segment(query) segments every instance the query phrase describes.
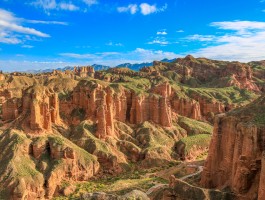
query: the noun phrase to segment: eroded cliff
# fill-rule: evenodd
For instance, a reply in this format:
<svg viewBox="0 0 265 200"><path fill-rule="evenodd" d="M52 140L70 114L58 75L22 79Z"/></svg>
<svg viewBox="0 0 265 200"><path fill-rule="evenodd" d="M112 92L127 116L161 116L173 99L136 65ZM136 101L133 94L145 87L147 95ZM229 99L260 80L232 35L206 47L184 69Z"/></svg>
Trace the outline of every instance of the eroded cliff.
<svg viewBox="0 0 265 200"><path fill-rule="evenodd" d="M258 199L260 200L265 198L264 193L265 186L264 183L264 176L265 168L264 170L265 132L265 118L264 114L265 104L265 98L264 96L243 108L235 110L226 114L217 115L215 121L213 137L210 145L208 158L207 158L201 181L202 185L209 188L217 188L221 189L228 188L237 194L242 199Z"/></svg>

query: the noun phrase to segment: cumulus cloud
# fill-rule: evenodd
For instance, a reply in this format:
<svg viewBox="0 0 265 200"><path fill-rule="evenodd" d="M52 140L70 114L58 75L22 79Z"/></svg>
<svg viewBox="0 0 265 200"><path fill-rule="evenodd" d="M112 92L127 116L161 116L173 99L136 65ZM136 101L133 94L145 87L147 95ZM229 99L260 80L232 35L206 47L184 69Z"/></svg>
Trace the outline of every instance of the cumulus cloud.
<svg viewBox="0 0 265 200"><path fill-rule="evenodd" d="M119 7L118 6L117 11L121 13L124 12L129 12L131 14L135 14L139 11L142 15L148 15L153 13L162 12L166 10L167 8L167 4L159 8L158 8L156 4L151 5L147 3L142 3L138 5L136 4L130 4L127 6Z"/></svg>
<svg viewBox="0 0 265 200"><path fill-rule="evenodd" d="M265 47L265 22L251 21L227 21L223 22L214 22L209 25L221 30L228 31L230 32L216 35L194 35L189 37L191 40L205 43L210 41L212 43L204 48L199 49L193 52L192 53L196 56L200 56L207 57L215 59L230 60L246 61L259 60L265 59L264 51Z"/></svg>
<svg viewBox="0 0 265 200"><path fill-rule="evenodd" d="M141 5L140 3L141 13L144 15L149 15L149 14L157 12L157 8L156 5L150 5L146 3L142 3Z"/></svg>
<svg viewBox="0 0 265 200"><path fill-rule="evenodd" d="M163 31L159 31L158 30L157 35L167 35L167 34L166 30L161 30Z"/></svg>
<svg viewBox="0 0 265 200"><path fill-rule="evenodd" d="M28 20L23 18L19 18L17 17L11 12L1 9L0 10L0 43L15 44L23 43L23 41L28 40L30 39L30 35L33 36L45 38L50 37L50 35L41 31L35 29L24 25L22 25L26 23L35 24L59 24L66 25L64 22L50 21Z"/></svg>

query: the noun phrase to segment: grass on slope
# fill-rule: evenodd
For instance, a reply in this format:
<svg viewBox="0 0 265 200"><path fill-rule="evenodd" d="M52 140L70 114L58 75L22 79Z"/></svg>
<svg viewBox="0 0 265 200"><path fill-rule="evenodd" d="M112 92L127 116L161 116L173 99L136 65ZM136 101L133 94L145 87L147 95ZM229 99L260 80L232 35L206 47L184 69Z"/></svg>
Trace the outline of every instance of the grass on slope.
<svg viewBox="0 0 265 200"><path fill-rule="evenodd" d="M264 95L262 96L251 103L243 107L235 109L228 113L228 115L233 115L237 117L238 118L242 118L241 122L242 121L244 121L249 123L253 123L259 126L265 126L265 97Z"/></svg>
<svg viewBox="0 0 265 200"><path fill-rule="evenodd" d="M207 123L191 119L186 117L180 116L179 115L178 123L180 126L186 130L187 130L188 134L188 135L205 134L212 134L213 130L213 127Z"/></svg>
<svg viewBox="0 0 265 200"><path fill-rule="evenodd" d="M251 92L244 89L240 89L236 87L216 88L191 88L185 87L186 91L188 95L188 96L193 97L199 96L203 97L209 101L209 102L216 101L214 100L221 102L225 104L246 104L252 101L258 97L254 92Z"/></svg>
<svg viewBox="0 0 265 200"><path fill-rule="evenodd" d="M113 176L107 177L103 179L97 180L92 180L88 182L76 184L76 189L74 193L68 197L55 197L54 200L64 200L68 199L72 200L76 199L80 199L80 196L85 193L102 192L118 195L122 195L135 189L140 190L146 192L148 189L157 184L165 184L169 182L162 178L155 176L156 173L167 168L171 167L174 163L171 163L167 166L162 166L144 170L134 170L126 172L117 176Z"/></svg>
<svg viewBox="0 0 265 200"><path fill-rule="evenodd" d="M26 138L25 134L19 131L15 130L7 130L1 135L0 140L0 152L1 150L0 159L1 163L0 168L0 197L6 197L2 199L8 199L10 194L8 192L8 188L5 188L2 186L7 185L16 180L24 180L28 184L43 184L43 177L41 173L37 170L34 161L30 157L25 151L29 146L31 141ZM24 186L22 181L17 189L22 190L17 192L22 192Z"/></svg>
<svg viewBox="0 0 265 200"><path fill-rule="evenodd" d="M204 148L208 147L211 139L211 135L207 134L197 134L199 135L194 135L183 138L178 142L182 142L186 145L185 150L186 153L190 152L191 149L196 146L198 148Z"/></svg>
<svg viewBox="0 0 265 200"><path fill-rule="evenodd" d="M151 85L150 81L148 79L140 77L134 77L132 78L127 76L123 78L125 82L121 82L120 84L124 86L126 88L130 90L132 90L136 92L138 94L145 93L149 88L150 90Z"/></svg>

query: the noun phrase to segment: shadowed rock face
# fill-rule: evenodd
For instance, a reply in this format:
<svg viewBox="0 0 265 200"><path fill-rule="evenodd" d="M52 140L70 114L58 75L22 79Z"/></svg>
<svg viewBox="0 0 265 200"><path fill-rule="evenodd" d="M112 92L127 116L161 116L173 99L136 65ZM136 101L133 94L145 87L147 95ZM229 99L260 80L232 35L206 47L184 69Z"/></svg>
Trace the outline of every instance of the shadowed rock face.
<svg viewBox="0 0 265 200"><path fill-rule="evenodd" d="M207 159L202 177L201 184L206 187L213 188L218 188L229 187L234 192L243 198L250 199L254 199L258 198L260 200L265 198L264 193L265 188L264 175L265 171L264 164L265 140L264 112L265 104L265 97L263 96L244 108L235 110L227 114L217 115L215 121L213 137L210 146L209 154Z"/></svg>

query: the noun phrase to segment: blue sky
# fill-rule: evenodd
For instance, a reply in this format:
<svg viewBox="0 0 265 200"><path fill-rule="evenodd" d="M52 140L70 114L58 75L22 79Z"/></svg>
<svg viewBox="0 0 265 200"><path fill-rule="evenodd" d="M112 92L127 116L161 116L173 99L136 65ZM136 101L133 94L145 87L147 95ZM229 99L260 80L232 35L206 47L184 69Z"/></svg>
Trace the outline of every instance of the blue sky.
<svg viewBox="0 0 265 200"><path fill-rule="evenodd" d="M170 0L166 1L156 0L126 0L120 1L104 0L0 0L0 69L7 71L35 69L54 68L70 65L79 65L102 64L112 66L126 62L136 63L160 60L166 58L170 59L191 54L197 57L205 57L214 59L248 61L265 59L265 0Z"/></svg>

